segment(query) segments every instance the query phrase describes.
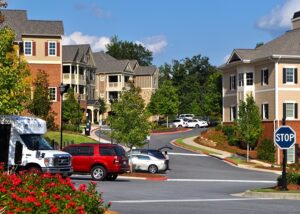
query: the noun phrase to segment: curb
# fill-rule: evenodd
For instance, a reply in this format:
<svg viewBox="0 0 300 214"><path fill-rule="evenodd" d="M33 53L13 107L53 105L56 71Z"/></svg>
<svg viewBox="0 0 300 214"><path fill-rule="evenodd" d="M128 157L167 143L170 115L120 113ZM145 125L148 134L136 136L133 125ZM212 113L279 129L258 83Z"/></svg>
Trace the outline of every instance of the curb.
<svg viewBox="0 0 300 214"><path fill-rule="evenodd" d="M193 130L191 129L185 129L183 130L172 131L164 132L151 132L151 134L156 135L171 134L182 133L187 132Z"/></svg>
<svg viewBox="0 0 300 214"><path fill-rule="evenodd" d="M278 199L295 200L300 200L300 193L296 193L276 192L255 192L248 190L246 192L234 194L230 194L233 196L239 197L254 198L263 198Z"/></svg>
<svg viewBox="0 0 300 214"><path fill-rule="evenodd" d="M142 180L157 181L167 181L168 179L168 178L164 176L162 177L139 177L123 176L118 176L118 178L132 180Z"/></svg>

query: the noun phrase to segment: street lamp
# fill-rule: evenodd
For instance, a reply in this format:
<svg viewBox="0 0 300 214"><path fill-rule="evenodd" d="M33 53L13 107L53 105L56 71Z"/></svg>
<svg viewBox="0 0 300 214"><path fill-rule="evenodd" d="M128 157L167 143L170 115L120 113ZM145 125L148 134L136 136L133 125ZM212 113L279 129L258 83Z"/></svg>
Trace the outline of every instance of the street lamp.
<svg viewBox="0 0 300 214"><path fill-rule="evenodd" d="M80 129L80 102L81 100L80 93L77 98L78 102L78 116L77 114L78 118L78 122L77 120L78 124L78 133Z"/></svg>
<svg viewBox="0 0 300 214"><path fill-rule="evenodd" d="M61 99L60 98L61 102L60 105L61 109L60 116L60 148L62 151L62 147L63 135L62 136L63 129L63 95L65 92L66 87L65 86L62 82L59 87Z"/></svg>

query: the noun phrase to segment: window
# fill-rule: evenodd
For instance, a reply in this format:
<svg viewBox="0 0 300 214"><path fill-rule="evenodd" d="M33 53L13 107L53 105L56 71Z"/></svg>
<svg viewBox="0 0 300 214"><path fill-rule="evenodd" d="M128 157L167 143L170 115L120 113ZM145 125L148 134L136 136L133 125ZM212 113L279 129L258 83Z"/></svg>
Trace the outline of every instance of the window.
<svg viewBox="0 0 300 214"><path fill-rule="evenodd" d="M30 55L31 57L32 53L32 42L30 41L25 41L24 44L24 54L26 55Z"/></svg>
<svg viewBox="0 0 300 214"><path fill-rule="evenodd" d="M56 101L57 100L56 95L57 97L56 87L51 87L48 89L49 97L50 101Z"/></svg>
<svg viewBox="0 0 300 214"><path fill-rule="evenodd" d="M263 103L265 104L262 104L262 119L265 119L263 120L268 119L269 119L269 105L267 103Z"/></svg>
<svg viewBox="0 0 300 214"><path fill-rule="evenodd" d="M235 90L236 88L236 76L235 75L231 75L230 78L230 90Z"/></svg>
<svg viewBox="0 0 300 214"><path fill-rule="evenodd" d="M230 109L230 121L234 121L237 117L237 110L236 106L231 106Z"/></svg>
<svg viewBox="0 0 300 214"><path fill-rule="evenodd" d="M247 73L246 74L246 82L247 86L253 85L253 73L251 72Z"/></svg>
<svg viewBox="0 0 300 214"><path fill-rule="evenodd" d="M49 42L48 45L49 45L48 49L49 51L48 55L51 56L56 56L56 42Z"/></svg>
<svg viewBox="0 0 300 214"><path fill-rule="evenodd" d="M297 68L284 68L283 71L283 83L288 84L292 84L297 83Z"/></svg>
<svg viewBox="0 0 300 214"><path fill-rule="evenodd" d="M77 155L80 156L93 156L94 152L93 154L93 147L89 146L79 146L77 151Z"/></svg>
<svg viewBox="0 0 300 214"><path fill-rule="evenodd" d="M238 81L239 87L243 87L244 85L244 74L242 73L241 72L238 76Z"/></svg>
<svg viewBox="0 0 300 214"><path fill-rule="evenodd" d="M297 119L298 117L298 105L299 104L290 102L288 103L283 103L283 117L289 119Z"/></svg>
<svg viewBox="0 0 300 214"><path fill-rule="evenodd" d="M115 156L116 154L115 150L112 148L100 148L100 155L103 156Z"/></svg>
<svg viewBox="0 0 300 214"><path fill-rule="evenodd" d="M261 72L261 85L268 85L268 81L269 75L268 69L262 69Z"/></svg>

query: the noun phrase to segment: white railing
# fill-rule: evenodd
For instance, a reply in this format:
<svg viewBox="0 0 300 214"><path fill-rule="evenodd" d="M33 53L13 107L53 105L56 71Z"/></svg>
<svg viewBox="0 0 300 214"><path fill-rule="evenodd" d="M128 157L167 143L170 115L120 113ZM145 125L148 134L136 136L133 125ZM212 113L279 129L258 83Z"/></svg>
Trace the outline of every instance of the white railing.
<svg viewBox="0 0 300 214"><path fill-rule="evenodd" d="M114 88L119 87L119 83L117 82L109 82L109 86L110 88Z"/></svg>

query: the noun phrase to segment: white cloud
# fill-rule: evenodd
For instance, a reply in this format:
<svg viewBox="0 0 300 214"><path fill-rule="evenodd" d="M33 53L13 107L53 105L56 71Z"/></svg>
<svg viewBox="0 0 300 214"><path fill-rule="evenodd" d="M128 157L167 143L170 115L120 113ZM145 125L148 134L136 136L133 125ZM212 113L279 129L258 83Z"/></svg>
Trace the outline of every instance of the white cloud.
<svg viewBox="0 0 300 214"><path fill-rule="evenodd" d="M168 44L165 36L160 35L158 36L154 36L145 38L142 42L138 41L135 42L138 44L140 44L152 52L154 55L159 53L163 51L167 46Z"/></svg>
<svg viewBox="0 0 300 214"><path fill-rule="evenodd" d="M230 58L231 54L226 55L223 59L223 62L226 63L227 63L228 59Z"/></svg>
<svg viewBox="0 0 300 214"><path fill-rule="evenodd" d="M296 12L300 10L300 1L298 0L285 0L283 4L279 5L272 9L270 13L263 17L258 20L257 25L259 28L268 30L272 31L285 30L290 28L291 24L291 19L293 16L294 12Z"/></svg>
<svg viewBox="0 0 300 214"><path fill-rule="evenodd" d="M62 41L63 45L83 44L90 44L93 51L97 52L98 51L105 51L107 50L105 46L110 43L110 38L108 37L99 37L95 36L85 35L80 32L74 32L68 36L63 36L63 40Z"/></svg>

